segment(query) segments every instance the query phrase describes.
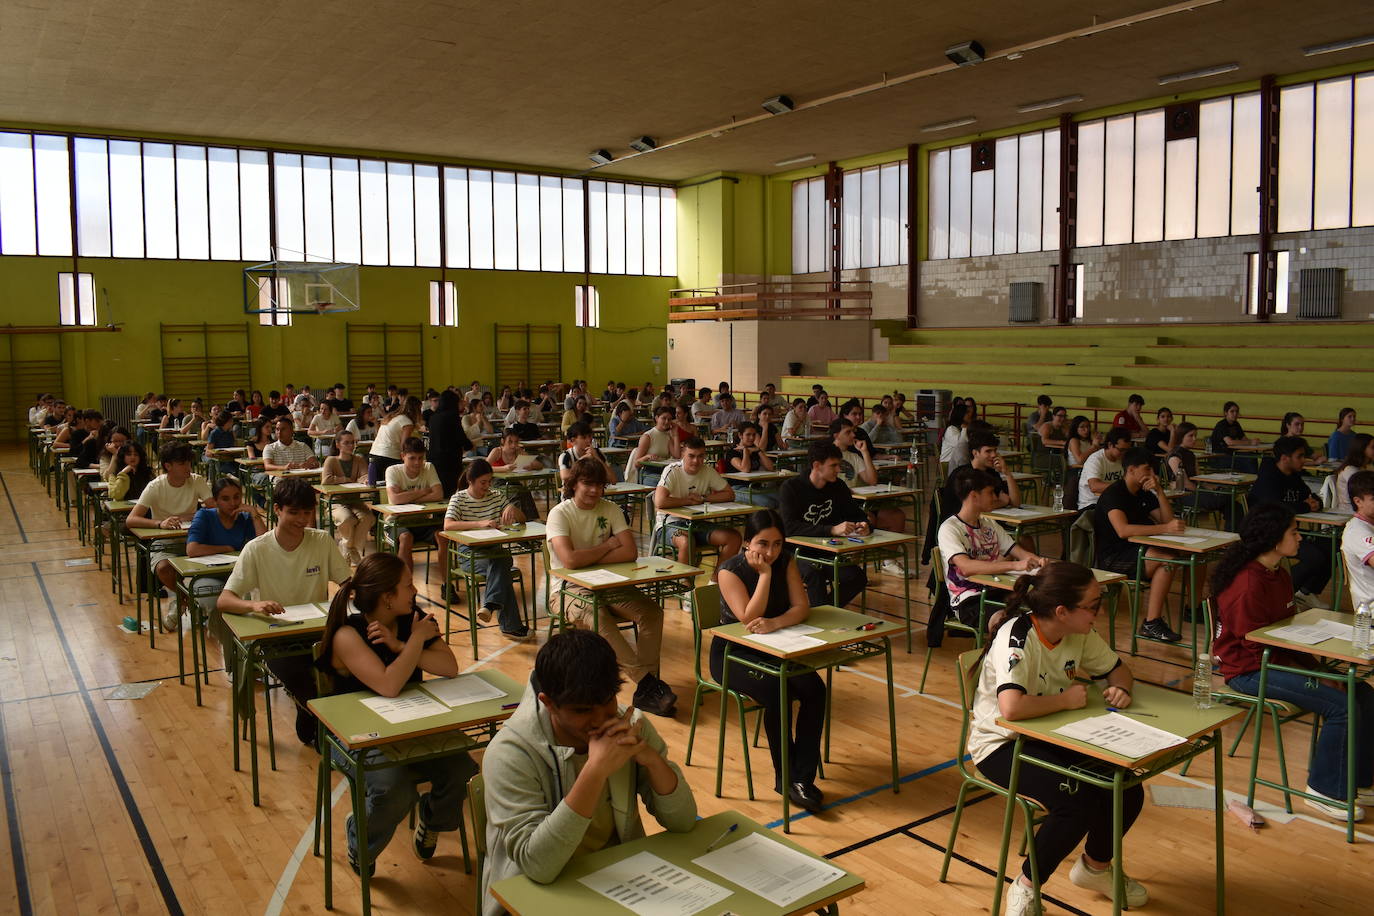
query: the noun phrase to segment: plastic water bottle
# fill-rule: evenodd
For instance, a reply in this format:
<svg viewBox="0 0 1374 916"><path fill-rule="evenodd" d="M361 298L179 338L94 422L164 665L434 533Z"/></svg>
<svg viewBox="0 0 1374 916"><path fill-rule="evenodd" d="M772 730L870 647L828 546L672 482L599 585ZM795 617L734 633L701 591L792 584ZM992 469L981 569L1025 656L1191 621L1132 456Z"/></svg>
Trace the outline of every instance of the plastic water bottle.
<svg viewBox="0 0 1374 916"><path fill-rule="evenodd" d="M1212 658L1210 654L1198 654L1193 681L1193 695L1195 707L1199 709L1208 709L1212 707Z"/></svg>
<svg viewBox="0 0 1374 916"><path fill-rule="evenodd" d="M1374 616L1368 602L1361 602L1356 609L1353 642L1355 654L1364 657L1369 657L1371 648L1371 628L1374 623Z"/></svg>
<svg viewBox="0 0 1374 916"><path fill-rule="evenodd" d="M1062 510L1064 503L1064 489L1062 485L1056 484L1053 491L1053 498L1052 507L1056 510Z"/></svg>

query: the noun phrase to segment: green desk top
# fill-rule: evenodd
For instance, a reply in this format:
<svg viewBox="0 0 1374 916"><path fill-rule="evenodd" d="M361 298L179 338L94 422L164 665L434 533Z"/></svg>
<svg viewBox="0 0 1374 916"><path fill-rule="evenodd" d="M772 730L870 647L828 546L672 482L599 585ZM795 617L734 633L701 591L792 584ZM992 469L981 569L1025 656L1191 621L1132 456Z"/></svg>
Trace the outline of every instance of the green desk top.
<svg viewBox="0 0 1374 916"><path fill-rule="evenodd" d="M357 495L361 496L374 495L380 491L383 487L370 485L352 486L341 484L314 484L313 489L318 493L325 496L352 495Z"/></svg>
<svg viewBox="0 0 1374 916"><path fill-rule="evenodd" d="M126 526L126 530L138 541L143 542L167 539L183 539L187 537L190 526L171 529L156 527Z"/></svg>
<svg viewBox="0 0 1374 916"><path fill-rule="evenodd" d="M594 591L631 586L637 586L655 582L694 577L702 573L701 569L661 557L639 557L633 562L599 565L582 569L555 568L548 571L555 577L574 585ZM588 584L579 577L583 574L594 570L603 570L624 577L621 581L602 584Z"/></svg>
<svg viewBox="0 0 1374 916"><path fill-rule="evenodd" d="M902 631L904 627L900 623L841 609L835 606L823 605L812 608L805 624L821 628L819 632L805 634L825 644L794 651L785 651L753 641L742 623L723 625L710 629L710 634L768 655L783 659L802 658L848 645L882 638ZM873 629L860 629L873 624Z"/></svg>
<svg viewBox="0 0 1374 916"><path fill-rule="evenodd" d="M500 671L486 669L458 676L479 678L504 691L506 696L450 708L444 713L392 724L360 702L378 695L367 690L310 700L308 705L324 724L346 747L356 750L464 728L509 718L524 692L526 686ZM424 691L422 683L400 692L401 697Z"/></svg>
<svg viewBox="0 0 1374 916"><path fill-rule="evenodd" d="M423 516L445 511L448 505L448 501L435 501L430 502L402 505L418 505L424 508L401 511L396 511L395 505L387 504L375 504L372 508L376 512L389 517L397 518L411 516Z"/></svg>
<svg viewBox="0 0 1374 916"><path fill-rule="evenodd" d="M1132 688L1133 702L1123 713L1129 717L1131 713L1151 713L1149 717L1140 717L1139 721L1190 740L1213 731L1244 714L1244 708L1217 704L1205 710L1195 708L1192 695L1137 681ZM1106 712L1101 683L1088 685L1086 706L1081 709L1061 711L1032 719L1009 721L999 717L996 724L1033 739L1060 746L1115 765L1136 767L1175 749L1170 748L1139 758L1126 758L1090 744L1055 733L1054 729Z"/></svg>
<svg viewBox="0 0 1374 916"><path fill-rule="evenodd" d="M917 491L913 489L889 484L876 484L874 485L863 485L851 488L851 495L861 502L887 499L906 498L914 496Z"/></svg>
<svg viewBox="0 0 1374 916"><path fill-rule="evenodd" d="M1284 648L1292 651L1354 664L1368 664L1370 659L1356 654L1354 647L1350 640L1333 638L1311 645L1269 636L1270 631L1292 624L1313 624L1323 620L1330 620L1344 624L1354 624L1354 614L1321 608L1313 608L1246 634L1245 639L1259 644Z"/></svg>
<svg viewBox="0 0 1374 916"><path fill-rule="evenodd" d="M600 916L625 912L601 894L583 885L578 879L641 852L650 852L689 872L734 892L701 912L713 916L787 916L810 913L865 889L864 879L852 872L787 908L780 907L691 862L706 853L710 845L731 825L739 825L730 843L753 833L767 833L770 838L816 859L815 854L787 838L732 810L700 819L689 833L662 832L571 860L556 881L543 886L521 875L492 884L491 892L514 916L544 916L553 912L567 916Z"/></svg>
<svg viewBox="0 0 1374 916"><path fill-rule="evenodd" d="M1032 505L1023 505L1019 507L1007 507L983 513L985 517L997 522L1016 525L1066 519L1076 517L1076 510L1057 510L1051 507Z"/></svg>
<svg viewBox="0 0 1374 916"><path fill-rule="evenodd" d="M237 639L245 643L266 638L296 637L305 634L318 634L323 632L326 617L322 616L316 620L292 624L287 622L274 623L268 615L226 613L222 615L225 623ZM326 615L328 610L328 601L324 602L311 602Z"/></svg>
<svg viewBox="0 0 1374 916"><path fill-rule="evenodd" d="M553 468L542 468L535 470L507 470L500 468L493 471L494 479L503 481L518 480L536 480L547 479L554 476L556 472Z"/></svg>
<svg viewBox="0 0 1374 916"><path fill-rule="evenodd" d="M136 501L126 500L105 500L104 507L110 514L116 514L129 513L137 505Z"/></svg>
<svg viewBox="0 0 1374 916"><path fill-rule="evenodd" d="M438 531L439 536L466 546L493 546L509 543L534 540L543 540L546 535L545 525L541 522L527 522L518 528L484 529L477 529L477 531L487 531L500 530L501 537L474 537L472 531L461 530Z"/></svg>
<svg viewBox="0 0 1374 916"><path fill-rule="evenodd" d="M735 504L733 499L727 503L718 504L704 503L694 506L687 505L661 509L657 510L662 514L685 520L700 519L709 519L716 520L748 515L760 510L758 506L742 504Z"/></svg>
<svg viewBox="0 0 1374 916"><path fill-rule="evenodd" d="M1255 474L1220 472L1222 473L1210 473L1194 475L1191 479L1192 481L1224 486L1237 487L1247 486L1255 482L1257 478Z"/></svg>
<svg viewBox="0 0 1374 916"><path fill-rule="evenodd" d="M616 483L607 485L604 489L605 495L634 495L647 493L656 489L654 486L626 481Z"/></svg>
<svg viewBox="0 0 1374 916"><path fill-rule="evenodd" d="M969 581L981 586L1010 591L1014 588L1017 581L1021 574L1003 573L1001 574L979 574L969 577ZM1119 573L1092 568L1096 581L1100 584L1108 584L1126 580L1127 576Z"/></svg>
<svg viewBox="0 0 1374 916"><path fill-rule="evenodd" d="M221 564L205 564L194 558L185 556L172 558L169 560L179 577L186 578L221 573L226 575L234 570L238 557L238 552L227 554L222 554L218 556L232 556L236 562Z"/></svg>
<svg viewBox="0 0 1374 916"><path fill-rule="evenodd" d="M1159 547L1178 552L1194 554L1201 554L1221 550L1239 539L1236 533L1199 528L1188 527L1183 532L1173 535L1134 536L1128 539L1132 543ZM1166 539L1178 536L1203 539L1200 543L1182 543Z"/></svg>
<svg viewBox="0 0 1374 916"><path fill-rule="evenodd" d="M915 542L917 538L913 535L882 530L876 530L868 535L853 541L844 536L822 537L799 536L786 538L787 543L820 551L838 554Z"/></svg>

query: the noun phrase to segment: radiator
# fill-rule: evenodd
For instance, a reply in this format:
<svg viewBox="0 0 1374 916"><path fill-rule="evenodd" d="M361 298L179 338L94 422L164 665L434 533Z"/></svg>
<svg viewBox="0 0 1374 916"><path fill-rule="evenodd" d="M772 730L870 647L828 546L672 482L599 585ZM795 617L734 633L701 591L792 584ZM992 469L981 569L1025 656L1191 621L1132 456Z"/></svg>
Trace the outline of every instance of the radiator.
<svg viewBox="0 0 1374 916"><path fill-rule="evenodd" d="M132 431L135 410L142 400L136 395L101 395L101 413L107 419L114 419L117 425L122 426L126 429Z"/></svg>
<svg viewBox="0 0 1374 916"><path fill-rule="evenodd" d="M1041 298L1042 284L1038 282L1012 282L1010 286L1009 322L1037 322L1039 318L1039 307Z"/></svg>
<svg viewBox="0 0 1374 916"><path fill-rule="evenodd" d="M1344 268L1307 268L1299 271L1299 302L1298 317L1312 319L1338 319L1341 314L1341 301L1344 284Z"/></svg>

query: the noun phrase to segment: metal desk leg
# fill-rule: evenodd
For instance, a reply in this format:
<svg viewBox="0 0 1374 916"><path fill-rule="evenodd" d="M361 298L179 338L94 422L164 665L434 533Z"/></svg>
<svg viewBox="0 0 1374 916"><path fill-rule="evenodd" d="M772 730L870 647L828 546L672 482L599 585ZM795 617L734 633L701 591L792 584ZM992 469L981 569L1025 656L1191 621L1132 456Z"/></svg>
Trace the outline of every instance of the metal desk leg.
<svg viewBox="0 0 1374 916"><path fill-rule="evenodd" d="M897 794L900 790L898 769L899 771L895 712L895 701L893 685L893 671L892 648L890 638L884 638L887 680L887 693L889 712L889 726L893 793Z"/></svg>
<svg viewBox="0 0 1374 916"><path fill-rule="evenodd" d="M779 689L781 704L779 713L780 721L780 771L777 775L781 784L783 832L790 833L790 795L789 788L792 781L790 772L789 751L791 733L790 722L790 704L788 688L788 661L782 658L779 668Z"/></svg>
<svg viewBox="0 0 1374 916"><path fill-rule="evenodd" d="M1112 863L1113 885L1113 916L1119 916L1124 905L1125 883L1124 863L1122 859L1124 811L1123 800L1125 769L1116 766L1113 770L1113 859Z"/></svg>
<svg viewBox="0 0 1374 916"><path fill-rule="evenodd" d="M1024 736L1018 734L1014 745L1012 766L1007 787L1008 793L1005 806L1000 850L994 890L994 898L990 916L1000 916L1012 827L1014 816L1021 764L1021 754L1024 744Z"/></svg>
<svg viewBox="0 0 1374 916"><path fill-rule="evenodd" d="M1216 883L1216 913L1220 916L1225 913L1224 839L1223 820L1224 797L1222 777L1222 771L1224 756L1222 750L1222 737L1220 729L1212 733L1214 764L1214 802ZM1262 727L1258 716L1255 727Z"/></svg>

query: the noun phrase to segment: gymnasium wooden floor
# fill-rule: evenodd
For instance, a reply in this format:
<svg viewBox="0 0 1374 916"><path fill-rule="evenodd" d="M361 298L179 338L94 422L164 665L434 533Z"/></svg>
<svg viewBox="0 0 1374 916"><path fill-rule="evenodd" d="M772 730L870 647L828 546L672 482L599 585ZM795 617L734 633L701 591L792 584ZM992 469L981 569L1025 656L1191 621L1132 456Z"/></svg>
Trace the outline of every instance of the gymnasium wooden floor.
<svg viewBox="0 0 1374 916"><path fill-rule="evenodd" d="M316 755L295 743L288 704L277 704L278 770L262 772L262 808L252 807L248 773L232 770L226 727L228 694L222 671L215 672L200 709L189 686L177 685L175 643L161 640L157 650L116 627L126 612L111 595L109 574L89 565L66 565L90 557L31 474L22 449L0 452L0 734L5 827L0 833L0 902L0 910L19 913L312 913L322 911L322 864L309 849ZM925 647L918 627L914 654L897 653L895 673L902 777L899 795L891 792L881 667L836 675L833 762L825 767L826 812L794 820L793 838L867 878L868 889L843 905L847 913L976 913L990 906L1001 810L997 802L972 804L963 821L948 885L937 881L958 782L953 757L959 729L952 656L968 643L956 642L936 654L926 693L917 693ZM1341 827L1301 815L1255 833L1226 818L1227 896L1232 912L1369 912L1368 874L1374 862L1374 828L1363 829L1348 847ZM1213 909L1212 814L1148 804L1126 845L1128 870L1151 891L1150 913L1204 913ZM471 912L473 893L455 838L446 834L433 861L422 865L411 855L403 827L380 861L372 899L378 912ZM753 752L759 800L747 800L738 749L727 756L724 798L714 798L713 744L717 717L714 702L705 708L692 767L685 769L704 815L733 807L766 824L781 817L765 748ZM676 722L656 722L679 763L685 750L691 678L689 619L669 604L663 674L684 700ZM348 805L336 783L335 908L340 914L360 911L357 880L343 858L342 826ZM1066 866L1045 886L1047 912L1108 913L1109 903L1068 883ZM524 679L537 646L510 644L494 634L480 639L481 663ZM1133 664L1138 678L1175 686L1189 673L1182 652L1153 647ZM157 682L158 688L142 700L107 700L110 687L127 682ZM1302 726L1290 726L1290 771L1301 780L1307 741ZM1184 778L1161 776L1159 785L1211 785L1208 756ZM1225 787L1242 791L1249 753L1243 748L1226 770ZM901 582L881 577L877 604L894 609ZM470 665L455 637L460 664Z"/></svg>

